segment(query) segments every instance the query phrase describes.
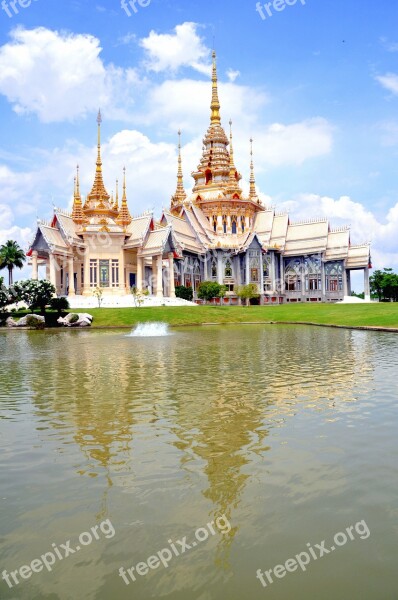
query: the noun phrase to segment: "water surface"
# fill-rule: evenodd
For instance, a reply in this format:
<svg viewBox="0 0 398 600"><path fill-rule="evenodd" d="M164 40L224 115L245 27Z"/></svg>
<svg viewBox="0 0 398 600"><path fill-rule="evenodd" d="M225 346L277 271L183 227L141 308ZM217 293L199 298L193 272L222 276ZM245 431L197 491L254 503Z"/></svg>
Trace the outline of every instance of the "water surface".
<svg viewBox="0 0 398 600"><path fill-rule="evenodd" d="M125 331L0 332L0 572L15 570L70 539L75 547L79 534L110 518L116 535L100 539L54 565L52 572L39 572L11 589L0 579L0 597L5 599L54 600L162 599L169 600L274 600L397 600L396 558L398 547L397 387L398 338L395 334L293 326L241 326L176 329L171 337L127 337ZM127 586L117 572L121 566L129 568L168 546L168 540L191 539L196 529L204 526L222 514L232 526L228 533L218 532L192 549ZM256 577L256 569L269 570L325 539L329 547L334 535L363 520L371 532L367 540L357 537L319 560L264 587Z"/></svg>

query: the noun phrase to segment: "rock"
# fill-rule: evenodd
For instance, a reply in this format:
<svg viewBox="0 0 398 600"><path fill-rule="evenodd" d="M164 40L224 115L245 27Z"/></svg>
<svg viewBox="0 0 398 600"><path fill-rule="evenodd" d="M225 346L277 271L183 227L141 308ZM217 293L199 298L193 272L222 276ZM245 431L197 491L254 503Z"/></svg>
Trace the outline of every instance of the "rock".
<svg viewBox="0 0 398 600"><path fill-rule="evenodd" d="M93 316L87 313L70 313L65 317L59 317L57 321L58 323L67 327L87 327L91 326L93 320Z"/></svg>
<svg viewBox="0 0 398 600"><path fill-rule="evenodd" d="M33 314L29 314L16 321L10 316L6 321L7 327L27 327L35 329L39 329L44 328L45 324L45 318L42 316Z"/></svg>

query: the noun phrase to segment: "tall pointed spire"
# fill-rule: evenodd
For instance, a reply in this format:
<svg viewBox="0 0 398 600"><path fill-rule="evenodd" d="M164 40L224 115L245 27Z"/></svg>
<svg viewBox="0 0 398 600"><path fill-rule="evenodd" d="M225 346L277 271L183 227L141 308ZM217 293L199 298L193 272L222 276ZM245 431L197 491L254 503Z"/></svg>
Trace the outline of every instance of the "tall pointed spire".
<svg viewBox="0 0 398 600"><path fill-rule="evenodd" d="M87 217L101 216L102 220L113 217L113 206L110 200L110 196L106 189L104 184L102 170L101 147L101 126L102 120L101 111L99 110L97 118L97 135L98 139L97 144L97 154L95 178L91 191L87 196L84 208L85 213Z"/></svg>
<svg viewBox="0 0 398 600"><path fill-rule="evenodd" d="M125 227L130 224L132 220L128 207L127 203L126 188L126 169L124 166L123 171L124 176L123 179L123 193L121 206L118 217L116 221L118 225Z"/></svg>
<svg viewBox="0 0 398 600"><path fill-rule="evenodd" d="M218 94L218 80L217 76L216 55L215 51L213 49L212 56L212 90L211 113L211 124L216 124L221 125L220 110L220 104Z"/></svg>
<svg viewBox="0 0 398 600"><path fill-rule="evenodd" d="M182 159L181 156L181 132L179 129L178 134L179 138L178 149L178 161L177 182L176 193L172 197L172 207L175 207L177 205L181 206L186 199L186 194L183 183Z"/></svg>
<svg viewBox="0 0 398 600"><path fill-rule="evenodd" d="M116 192L114 208L118 210L119 206L119 183L117 178L116 181Z"/></svg>
<svg viewBox="0 0 398 600"><path fill-rule="evenodd" d="M83 210L82 201L80 193L79 169L79 165L77 165L77 173L74 179L74 197L72 213L72 219L77 223L82 225L85 221L85 216Z"/></svg>
<svg viewBox="0 0 398 600"><path fill-rule="evenodd" d="M250 142L251 148L250 153L251 157L250 170L250 188L249 197L252 199L257 199L256 185L255 178L254 170L253 157L253 140L251 137Z"/></svg>
<svg viewBox="0 0 398 600"><path fill-rule="evenodd" d="M232 128L232 122L231 118L229 122L230 128L230 146L229 150L230 156L230 175L229 173L230 182L232 181L236 181L235 175L236 173L236 169L234 161L233 143Z"/></svg>

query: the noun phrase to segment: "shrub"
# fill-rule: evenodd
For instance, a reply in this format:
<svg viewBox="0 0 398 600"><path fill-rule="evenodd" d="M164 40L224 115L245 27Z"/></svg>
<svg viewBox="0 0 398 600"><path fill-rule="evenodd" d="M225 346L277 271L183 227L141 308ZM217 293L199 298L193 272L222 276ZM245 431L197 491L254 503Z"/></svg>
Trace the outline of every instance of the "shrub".
<svg viewBox="0 0 398 600"><path fill-rule="evenodd" d="M58 311L56 312L61 313L64 311L69 309L70 308L68 300L66 297L55 297L50 300L50 305L52 309Z"/></svg>
<svg viewBox="0 0 398 600"><path fill-rule="evenodd" d="M226 292L226 286L220 284L214 281L204 281L199 285L198 290L198 298L205 300L207 302L214 298L219 297L224 297Z"/></svg>
<svg viewBox="0 0 398 600"><path fill-rule="evenodd" d="M73 324L74 323L76 323L79 319L79 317L77 313L73 313L70 318L69 321L69 322Z"/></svg>
<svg viewBox="0 0 398 600"><path fill-rule="evenodd" d="M187 300L188 301L192 301L193 299L193 291L192 287L188 287L184 286L180 285L182 286L176 286L175 291L176 297Z"/></svg>
<svg viewBox="0 0 398 600"><path fill-rule="evenodd" d="M43 330L45 327L45 323L41 321L37 320L37 319L30 315L29 314L26 318L26 326L30 328L31 329L39 330Z"/></svg>
<svg viewBox="0 0 398 600"><path fill-rule="evenodd" d="M23 281L20 281L14 284L14 292L17 301L22 301L27 303L31 311L38 308L44 313L46 307L51 301L56 291L54 286L47 280L27 280Z"/></svg>

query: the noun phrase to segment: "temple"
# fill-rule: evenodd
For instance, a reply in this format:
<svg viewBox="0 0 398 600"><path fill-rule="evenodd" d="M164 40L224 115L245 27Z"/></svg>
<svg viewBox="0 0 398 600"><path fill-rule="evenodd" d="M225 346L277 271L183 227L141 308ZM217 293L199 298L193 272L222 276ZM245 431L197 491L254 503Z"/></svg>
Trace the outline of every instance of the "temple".
<svg viewBox="0 0 398 600"><path fill-rule="evenodd" d="M51 223L39 220L34 238L28 253L32 267L32 277L37 280L39 265L45 265L47 278L55 285L58 295L77 296L91 296L98 287L105 295L121 296L129 294L132 286L158 297L175 297L175 286L182 285L192 287L195 300L200 281L213 280L228 287L223 303L237 304L236 286L252 283L257 285L261 304L291 302L336 302L351 293L351 270L363 270L365 297L369 297L369 271L371 264L369 244L351 245L349 227L331 229L327 219L313 219L303 222L292 222L289 215L263 205L256 187L253 156L253 141L250 139L250 184L248 194L244 194L240 184L242 177L235 165L233 146L232 121L228 137L221 123L216 60L213 52L211 109L210 124L203 141L203 152L198 167L192 174L194 184L191 194L187 195L183 183L181 135L179 131L177 185L168 208L157 221L151 212L133 218L129 212L124 168L122 198L119 202L119 185L117 180L115 196L109 194L104 186L101 153L101 113L98 114L98 149L94 182L90 192L83 201L80 191L79 167L75 179L72 212L55 208Z"/></svg>

